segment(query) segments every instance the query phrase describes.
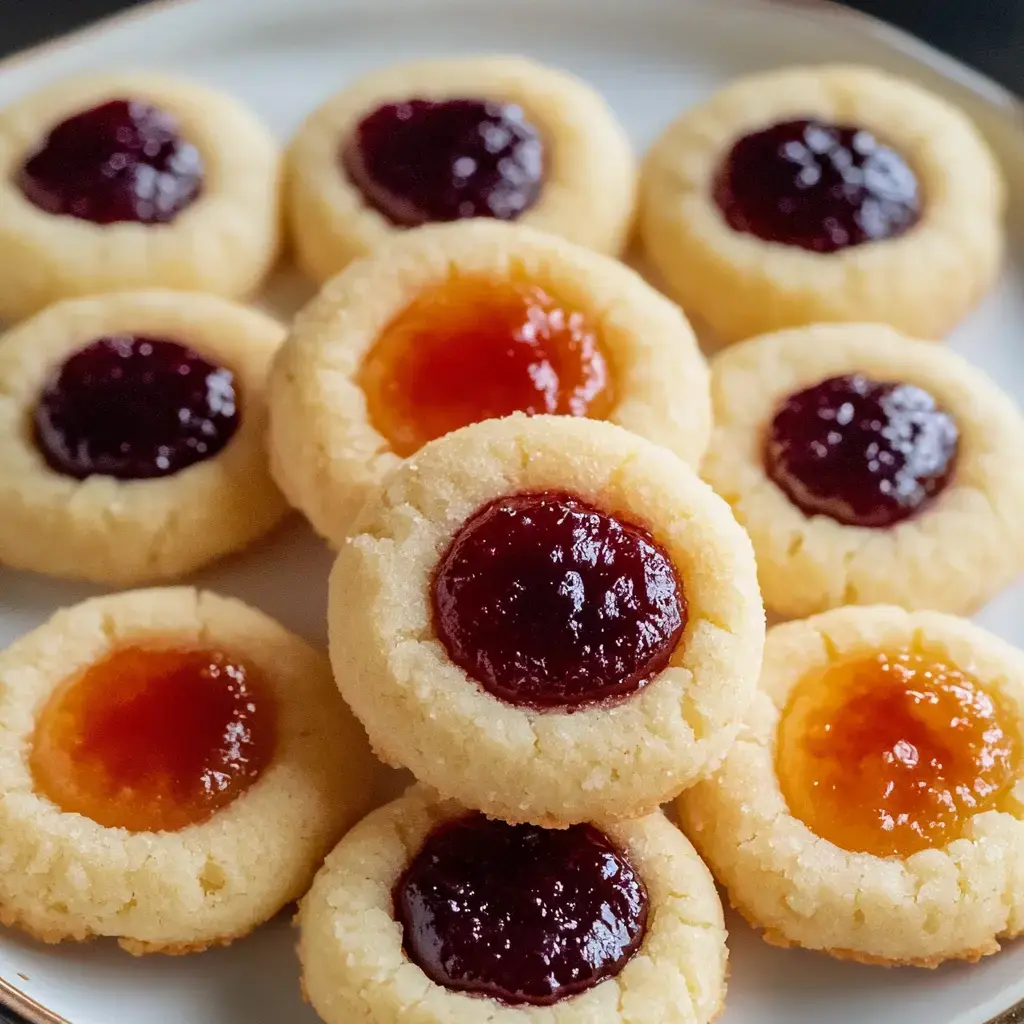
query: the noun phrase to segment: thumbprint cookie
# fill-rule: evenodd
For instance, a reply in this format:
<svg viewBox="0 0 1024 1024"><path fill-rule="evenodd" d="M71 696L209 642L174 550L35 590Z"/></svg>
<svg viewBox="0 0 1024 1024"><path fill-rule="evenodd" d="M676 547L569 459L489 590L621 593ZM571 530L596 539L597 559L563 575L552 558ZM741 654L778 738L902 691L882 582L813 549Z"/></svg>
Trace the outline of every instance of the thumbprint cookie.
<svg viewBox="0 0 1024 1024"><path fill-rule="evenodd" d="M624 249L632 226L636 187L635 160L626 134L598 92L571 75L521 58L475 58L411 63L375 71L353 82L307 118L286 152L286 204L298 260L309 275L322 282L393 235L417 226L475 218L515 221L558 234L587 247L616 256Z"/></svg>
<svg viewBox="0 0 1024 1024"><path fill-rule="evenodd" d="M159 75L116 73L63 79L0 110L0 255L5 267L0 282L0 317L22 318L61 298L129 288L164 287L210 292L234 299L255 291L277 257L280 232L280 153L273 138L248 110L229 97L199 84Z"/></svg>
<svg viewBox="0 0 1024 1024"><path fill-rule="evenodd" d="M750 543L722 500L671 452L611 424L563 417L517 415L468 427L429 444L397 470L367 506L337 559L330 586L329 627L334 675L380 757L470 808L510 821L552 826L648 814L706 772L726 751L755 690L764 636L764 620Z"/></svg>
<svg viewBox="0 0 1024 1024"><path fill-rule="evenodd" d="M62 611L0 655L0 921L50 943L109 935L132 953L187 953L240 938L306 891L327 850L374 804L379 773L361 730L338 696L326 657L261 613L232 600L182 587L107 595Z"/></svg>
<svg viewBox="0 0 1024 1024"><path fill-rule="evenodd" d="M285 328L265 315L214 296L153 289L62 300L0 336L0 562L15 568L121 586L179 577L224 554L240 549L273 527L288 510L270 477L266 451L266 383L272 357L283 339Z"/></svg>
<svg viewBox="0 0 1024 1024"><path fill-rule="evenodd" d="M773 944L803 947L862 962L932 966L951 958L973 960L998 950L1000 942L1024 932L1024 776L1021 759L1024 730L1024 654L966 620L934 612L909 612L890 606L838 608L812 618L779 625L768 631L761 685L740 734L718 771L679 798L682 827L725 887L734 906Z"/></svg>
<svg viewBox="0 0 1024 1024"><path fill-rule="evenodd" d="M632 821L578 824L562 831L490 820L418 787L367 817L331 853L298 911L304 992L325 1023L522 1024L556 1021L566 1024L614 1024L654 1020L662 1024L706 1024L718 1015L724 999L727 953L722 908L710 874L689 843L660 811Z"/></svg>
<svg viewBox="0 0 1024 1024"><path fill-rule="evenodd" d="M921 337L939 338L961 319L989 288L998 274L1004 243L1001 223L1006 192L996 160L976 128L959 109L910 82L864 66L825 65L772 71L744 77L683 115L663 133L647 156L641 186L641 230L647 252L677 299L726 343L781 328L828 321L879 321Z"/></svg>
<svg viewBox="0 0 1024 1024"><path fill-rule="evenodd" d="M710 433L708 370L689 325L679 310L625 266L558 238L522 227L478 221L430 228L403 235L343 272L300 314L273 370L271 385L271 467L279 486L325 538L339 545L360 508L387 473L427 442L464 425L517 412L558 414L608 420L661 443L693 465L701 459Z"/></svg>
<svg viewBox="0 0 1024 1024"><path fill-rule="evenodd" d="M964 614L974 612L1024 570L1024 532L1020 527L1024 495L1024 418L1010 397L959 355L879 325L847 324L792 329L748 341L720 352L711 365L715 429L702 470L706 479L729 503L753 540L766 607L786 617L808 615L841 605L885 603Z"/></svg>

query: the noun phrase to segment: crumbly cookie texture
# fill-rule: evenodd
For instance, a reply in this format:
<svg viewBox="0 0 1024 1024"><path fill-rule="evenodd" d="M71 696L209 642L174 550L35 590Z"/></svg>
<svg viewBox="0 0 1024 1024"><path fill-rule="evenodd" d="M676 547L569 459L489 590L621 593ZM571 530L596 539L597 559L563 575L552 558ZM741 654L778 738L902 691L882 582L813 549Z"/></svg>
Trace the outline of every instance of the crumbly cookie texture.
<svg viewBox="0 0 1024 1024"><path fill-rule="evenodd" d="M998 950L1000 941L1024 932L1024 780L1016 782L1008 810L984 812L970 819L962 839L900 859L848 852L815 835L788 811L774 767L777 727L792 687L809 674L822 671L836 661L909 646L933 654L948 664L964 666L982 685L1001 696L1024 724L1024 654L966 620L934 612L909 612L893 607L839 608L815 617L769 629L759 692L737 740L716 775L685 793L678 802L681 826L728 891L732 904L774 944L800 946L863 962L933 966L951 957L973 960Z"/></svg>
<svg viewBox="0 0 1024 1024"><path fill-rule="evenodd" d="M333 850L300 907L298 918L304 990L313 1006L327 1024L485 1024L649 1024L706 1024L719 1014L724 1000L727 954L722 910L711 876L686 839L660 812L634 820L596 825L625 853L649 890L650 914L645 942L617 976L552 1006L506 1006L494 1000L452 991L431 981L402 951L402 926L393 918L392 889L432 829L466 812L456 803L441 800L425 787L419 786L366 818Z"/></svg>
<svg viewBox="0 0 1024 1024"><path fill-rule="evenodd" d="M609 420L666 446L695 466L705 451L711 427L708 372L691 328L680 310L623 265L558 238L519 226L477 220L401 234L368 258L356 262L326 286L299 315L274 367L271 383L271 467L279 486L319 533L336 546L342 543L363 503L401 461L368 419L366 397L356 380L364 358L385 326L424 289L441 285L454 274L491 276L498 282L514 273L549 289L571 308L583 311L609 356L616 398Z"/></svg>
<svg viewBox="0 0 1024 1024"><path fill-rule="evenodd" d="M233 600L185 587L129 592L98 598L65 610L0 654L0 885L0 921L48 942L112 935L132 953L181 953L230 942L268 919L307 889L323 857L344 831L376 803L380 769L371 756L363 732L338 697L326 657L261 613ZM102 826L81 815L66 813L35 791L27 756L37 716L55 688L122 645L211 646L247 660L260 670L277 701L277 748L271 763L252 787L206 822L174 832L138 833Z"/></svg>
<svg viewBox="0 0 1024 1024"><path fill-rule="evenodd" d="M270 477L266 453L266 382L272 357L286 334L282 326L265 315L215 296L159 290L118 293L61 301L0 336L0 563L19 569L119 586L177 578L221 556L240 549L271 529L287 511L286 503ZM237 432L226 447L215 456L166 477L129 481L96 475L80 480L52 471L37 448L28 425L38 398L51 373L72 353L97 338L117 334L145 335L178 341L232 371L240 397L241 419Z"/></svg>
<svg viewBox="0 0 1024 1024"><path fill-rule="evenodd" d="M403 766L444 795L495 817L552 826L648 814L709 770L726 752L755 689L765 629L750 543L722 501L670 452L611 424L561 417L519 415L468 427L429 444L393 474L378 497L368 504L351 538L340 551L331 579L329 614L331 656L337 682L385 762ZM435 565L467 518L485 503L504 495L543 490L561 490L646 528L675 564L687 602L688 624L666 668L644 687L617 705L583 708L570 713L512 707L489 693L451 661L434 631L430 596Z"/></svg>
<svg viewBox="0 0 1024 1024"><path fill-rule="evenodd" d="M753 541L765 605L787 618L808 615L846 604L890 603L913 609L926 607L957 614L971 614L1024 571L1024 532L1020 528L1020 510L1024 505L1024 419L1013 401L985 374L954 353L875 324L845 324L794 329L757 338L723 351L712 362L712 394L715 428L701 472L714 489L727 500ZM916 516L883 530L849 526L822 515L807 517L764 472L763 439L779 404L791 395L831 377L861 372L880 381L901 381L928 390L942 409L955 418L961 439L953 478L935 500Z"/></svg>
<svg viewBox="0 0 1024 1024"><path fill-rule="evenodd" d="M255 291L277 258L281 233L280 154L275 140L245 107L220 92L195 83L151 73L86 75L63 79L0 110L0 259L5 267L0 283L0 316L10 319L22 318L62 298L130 288L162 287L208 292L238 299ZM200 151L205 168L201 195L169 224L120 223L101 225L72 217L50 215L27 201L16 183L17 171L55 125L75 114L115 99L137 99L151 103L177 118L182 136Z"/></svg>
<svg viewBox="0 0 1024 1024"><path fill-rule="evenodd" d="M602 97L587 84L568 74L522 58L481 57L416 62L378 70L355 81L309 116L292 141L286 153L286 199L290 228L299 262L309 275L321 283L395 234L405 232L368 204L340 165L340 148L362 119L382 105L409 100L482 99L517 104L542 137L546 159L543 191L537 203L519 218L520 223L561 235L586 247L616 256L625 248L632 227L636 195L636 166L629 139Z"/></svg>
<svg viewBox="0 0 1024 1024"><path fill-rule="evenodd" d="M701 105L686 112L664 132L646 157L641 184L641 230L645 247L676 298L726 343L782 328L819 322L871 320L887 323L920 337L940 338L973 307L997 277L1004 245L1001 218L1005 203L1005 187L994 157L976 128L959 109L910 82L867 67L826 65L772 71L741 78ZM921 221L903 236L822 255L731 230L711 196L718 168L738 138L791 118L815 118L866 129L901 153L917 176L924 203Z"/></svg>

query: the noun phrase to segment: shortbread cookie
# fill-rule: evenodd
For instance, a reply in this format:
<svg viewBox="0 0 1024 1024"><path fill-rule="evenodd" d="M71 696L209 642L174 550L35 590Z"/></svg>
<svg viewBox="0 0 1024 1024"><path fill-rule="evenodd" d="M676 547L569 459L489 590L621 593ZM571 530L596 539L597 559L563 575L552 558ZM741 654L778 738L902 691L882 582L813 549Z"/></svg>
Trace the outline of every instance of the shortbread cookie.
<svg viewBox="0 0 1024 1024"><path fill-rule="evenodd" d="M1024 531L1020 528L1024 496L1024 419L1011 398L961 356L879 325L847 324L794 329L754 339L718 354L711 367L715 428L703 469L704 477L728 501L753 541L766 607L786 616L807 615L840 605L885 603L971 614L1024 570Z"/></svg>
<svg viewBox="0 0 1024 1024"><path fill-rule="evenodd" d="M276 142L250 112L233 99L199 84L149 73L115 73L65 78L0 110L0 258L5 268L0 280L0 318L21 318L61 298L129 288L164 287L211 292L235 299L255 291L277 256L280 232L280 159Z"/></svg>
<svg viewBox="0 0 1024 1024"><path fill-rule="evenodd" d="M469 807L509 821L553 826L647 814L705 773L726 751L755 688L765 628L750 543L722 501L669 451L610 424L565 417L513 417L467 427L430 444L400 467L363 512L332 573L329 612L332 663L341 691L365 726L379 756Z"/></svg>
<svg viewBox="0 0 1024 1024"><path fill-rule="evenodd" d="M699 463L711 429L707 369L690 327L678 309L623 265L557 238L521 227L477 221L407 233L342 273L301 313L275 366L271 389L271 460L274 476L292 504L304 512L317 531L336 545L341 543L364 501L399 462L429 440L471 422L517 412L556 413L610 420L668 447L691 464Z"/></svg>
<svg viewBox="0 0 1024 1024"><path fill-rule="evenodd" d="M350 84L306 119L287 152L287 208L299 263L321 283L398 232L424 224L475 218L513 220L554 233L598 251L617 256L625 247L632 224L636 187L635 161L628 138L601 96L573 76L521 58L474 58L414 62L375 71Z"/></svg>
<svg viewBox="0 0 1024 1024"><path fill-rule="evenodd" d="M826 65L771 71L742 78L682 116L663 133L646 158L641 189L641 227L645 247L677 299L727 343L779 328L829 321L880 321L925 338L941 337L980 299L997 275L1003 249L1002 216L1006 193L995 159L973 124L955 107L910 82L867 67Z"/></svg>
<svg viewBox="0 0 1024 1024"><path fill-rule="evenodd" d="M328 858L298 913L304 990L326 1024L526 1024L558 1020L562 1024L614 1024L643 1021L664 1024L706 1024L718 1015L724 999L727 952L722 910L711 876L688 842L660 812L627 822L578 825L561 832L489 820L418 787L360 822Z"/></svg>
<svg viewBox="0 0 1024 1024"><path fill-rule="evenodd" d="M183 953L231 941L256 927L306 890L324 855L350 825L374 805L379 772L360 729L337 695L326 658L268 617L236 601L183 587L130 592L90 600L60 613L0 654L0 918L49 943L111 935L132 953Z"/></svg>
<svg viewBox="0 0 1024 1024"><path fill-rule="evenodd" d="M769 630L759 691L739 737L716 774L685 793L678 803L684 829L727 890L732 904L774 944L801 946L858 961L933 966L949 958L973 960L998 950L1000 942L1024 931L1024 654L965 620L938 613L875 606L842 608Z"/></svg>
<svg viewBox="0 0 1024 1024"><path fill-rule="evenodd" d="M57 576L122 586L181 576L222 555L242 548L276 525L287 506L270 478L264 442L267 418L265 391L270 362L285 333L280 324L264 315L215 296L156 290L118 293L61 301L0 337L0 563Z"/></svg>

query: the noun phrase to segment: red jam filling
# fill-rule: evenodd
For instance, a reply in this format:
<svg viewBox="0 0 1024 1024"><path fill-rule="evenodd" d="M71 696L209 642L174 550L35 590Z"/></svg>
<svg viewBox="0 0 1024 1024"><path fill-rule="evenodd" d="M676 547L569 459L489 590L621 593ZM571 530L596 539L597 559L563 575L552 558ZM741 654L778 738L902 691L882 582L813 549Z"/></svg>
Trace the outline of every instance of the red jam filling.
<svg viewBox="0 0 1024 1024"><path fill-rule="evenodd" d="M473 815L443 826L430 835L394 890L395 916L403 928L405 953L436 983L450 989L481 994L508 1004L550 1005L617 975L643 942L648 914L648 898L644 883L623 854L600 832L587 824L563 830L547 830L528 825L515 826Z"/></svg>
<svg viewBox="0 0 1024 1024"><path fill-rule="evenodd" d="M643 528L599 510L567 494L544 492L519 494L497 499L477 511L461 528L436 568L433 584L434 626L451 659L492 694L511 705L572 710L628 695L647 683L667 665L687 623L683 588L669 557Z"/></svg>

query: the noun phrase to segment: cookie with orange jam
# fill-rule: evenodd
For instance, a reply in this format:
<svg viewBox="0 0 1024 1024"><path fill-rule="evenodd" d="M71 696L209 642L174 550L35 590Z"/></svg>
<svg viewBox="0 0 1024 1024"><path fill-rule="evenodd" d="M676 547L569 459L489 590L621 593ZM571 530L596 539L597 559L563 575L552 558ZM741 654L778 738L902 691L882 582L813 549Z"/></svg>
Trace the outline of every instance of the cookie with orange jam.
<svg viewBox="0 0 1024 1024"><path fill-rule="evenodd" d="M57 614L0 655L0 921L50 943L110 935L131 953L184 953L229 942L248 933L306 890L326 851L376 802L380 773L359 727L338 696L326 658L266 616L236 601L184 587L130 592L91 600Z"/></svg>
<svg viewBox="0 0 1024 1024"><path fill-rule="evenodd" d="M646 157L641 184L641 231L645 248L677 299L725 343L792 326L837 321L879 321L924 338L940 338L968 312L996 280L1004 248L1003 215L1007 192L996 160L976 126L955 106L909 81L867 67L824 65L768 71L743 77L683 115L665 130Z"/></svg>
<svg viewBox="0 0 1024 1024"><path fill-rule="evenodd" d="M304 991L326 1024L366 1021L389 1024L407 1021L413 1001L417 1024L489 1024L496 1021L620 1024L656 1020L662 1024L707 1024L719 1014L724 999L727 953L722 909L710 873L682 834L659 812L635 820L578 824L564 831L506 824L441 800L424 787L417 787L358 824L327 858L298 914Z"/></svg>
<svg viewBox="0 0 1024 1024"><path fill-rule="evenodd" d="M281 235L279 148L267 129L243 106L227 95L196 83L152 73L102 73L64 78L0 110L0 258L5 266L0 282L0 318L19 319L63 298L127 288L167 287L239 298L255 291L276 260Z"/></svg>
<svg viewBox="0 0 1024 1024"><path fill-rule="evenodd" d="M734 906L774 944L799 946L865 962L933 966L949 958L976 960L1024 929L1024 654L966 620L934 612L909 612L890 606L843 607L809 619L779 625L769 630L759 691L739 737L715 775L682 795L678 805L683 828L725 887Z"/></svg>
<svg viewBox="0 0 1024 1024"><path fill-rule="evenodd" d="M702 470L705 479L728 501L754 543L765 606L784 616L801 616L848 604L890 603L909 608L925 608L970 615L1024 571L1024 531L1019 527L1024 498L1024 418L1011 397L963 357L877 324L823 325L780 332L732 346L712 360L712 389L715 426Z"/></svg>
<svg viewBox="0 0 1024 1024"><path fill-rule="evenodd" d="M765 629L750 543L722 500L671 452L611 424L568 417L516 416L466 427L429 444L399 468L366 507L332 572L329 608L331 658L339 685L383 761L406 768L445 796L505 821L554 826L648 814L709 770L725 754L755 689Z"/></svg>
<svg viewBox="0 0 1024 1024"><path fill-rule="evenodd" d="M550 235L515 226L477 221L426 229L404 235L339 274L299 316L271 374L271 469L282 490L322 536L339 545L364 501L392 469L427 442L466 424L519 412L607 419L664 445L692 464L699 462L711 430L707 368L683 314L625 266Z"/></svg>
<svg viewBox="0 0 1024 1024"><path fill-rule="evenodd" d="M527 224L616 257L625 248L633 221L636 191L636 166L629 140L604 99L587 84L568 74L519 57L482 57L414 62L374 71L348 85L309 116L287 148L286 208L299 264L320 283L395 235L418 226L476 218Z"/></svg>

